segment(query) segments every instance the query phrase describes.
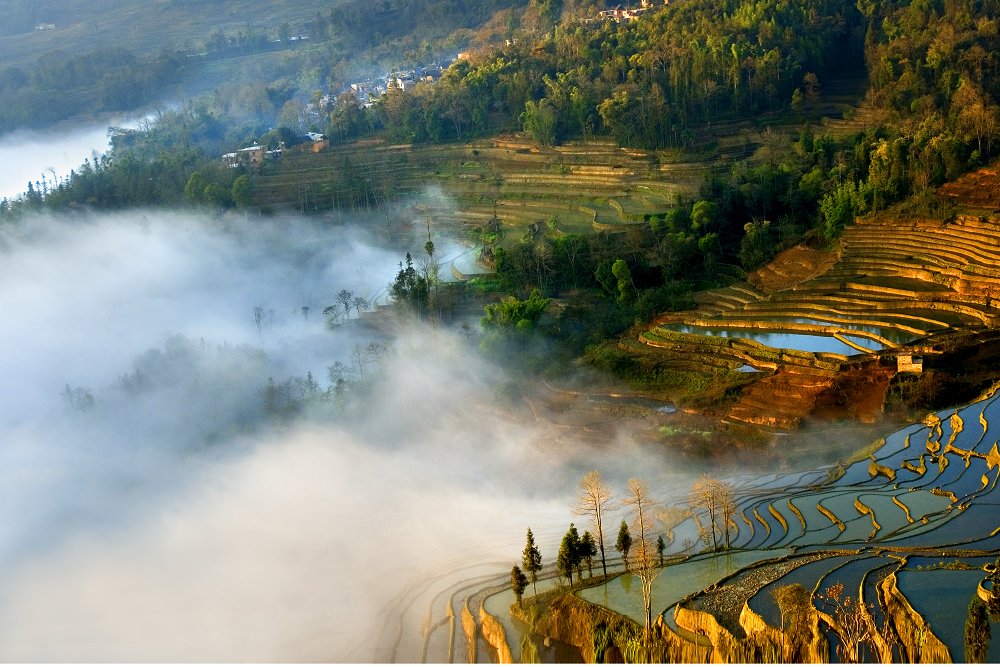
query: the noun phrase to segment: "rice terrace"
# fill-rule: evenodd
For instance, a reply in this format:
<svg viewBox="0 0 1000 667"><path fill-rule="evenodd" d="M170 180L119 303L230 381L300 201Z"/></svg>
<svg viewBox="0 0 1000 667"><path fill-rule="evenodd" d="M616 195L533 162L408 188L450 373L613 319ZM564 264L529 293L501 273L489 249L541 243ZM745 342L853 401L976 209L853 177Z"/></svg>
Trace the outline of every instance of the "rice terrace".
<svg viewBox="0 0 1000 667"><path fill-rule="evenodd" d="M0 334L9 347L0 378L0 527L0 662L794 663L1000 663L1000 0L382 0L214 0L157 0L140 12L120 0L4 2L0 168L27 189L0 196ZM75 142L90 147L74 169L33 174L25 158L65 159Z"/></svg>
<svg viewBox="0 0 1000 667"><path fill-rule="evenodd" d="M556 660L615 661L862 661L945 662L969 659L967 608L972 600L991 603L1000 532L996 503L1000 461L995 423L1000 415L996 384L968 405L931 414L876 441L853 460L795 473L733 476L731 516L720 522L700 510L676 510L660 524L668 538L658 557L668 564L652 582L654 648L641 640L644 615L639 577L618 558L608 560L607 574L581 575L570 589L558 566L543 567L537 587L519 604L504 578L469 580L444 607L447 618L461 616L461 625L431 625L424 635L423 656L443 645L474 660L478 649L504 661ZM939 190L959 205L951 220L872 218L848 227L838 247L824 252L797 245L737 283L697 295L695 309L672 314L614 344L625 353L640 356L646 364L724 382L736 376L739 390L720 418L779 430L794 429L812 416L845 415L844 386L849 387L851 416L864 419L880 414L892 385L964 363L971 379L994 353L1000 228L995 212L1000 181L988 168ZM778 591L795 583L818 600L812 612L789 604ZM707 533L727 545L723 551L690 555ZM996 644L985 643L982 658L997 661ZM427 618L433 622L441 611L431 606Z"/></svg>

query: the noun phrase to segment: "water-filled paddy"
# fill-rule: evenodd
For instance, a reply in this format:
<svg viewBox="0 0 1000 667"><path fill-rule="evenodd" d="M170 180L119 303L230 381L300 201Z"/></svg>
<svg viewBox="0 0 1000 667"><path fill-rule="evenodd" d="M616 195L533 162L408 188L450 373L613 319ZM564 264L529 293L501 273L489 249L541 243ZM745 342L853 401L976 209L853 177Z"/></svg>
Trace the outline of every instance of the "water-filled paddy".
<svg viewBox="0 0 1000 667"><path fill-rule="evenodd" d="M820 579L828 572L857 557L856 555L846 555L826 558L822 560L801 565L785 575L770 583L749 599L749 607L761 616L770 626L781 627L780 611L773 597L775 591L780 587L793 584L799 584L807 590L812 591Z"/></svg>
<svg viewBox="0 0 1000 667"><path fill-rule="evenodd" d="M907 344L918 338L918 335L893 328L874 325L866 325L849 322L839 322L814 318L797 317L787 320L795 323L810 324L822 326L834 326L854 331L869 333L879 336L896 344ZM775 321L783 321L776 318Z"/></svg>
<svg viewBox="0 0 1000 667"><path fill-rule="evenodd" d="M775 588L793 582L820 593L833 584L844 584L844 595L857 596L860 589L880 623L884 618L874 586L903 564L901 558L909 556L908 570L932 564L907 552L907 548L963 549L957 556L975 567L994 556L971 556L969 548L1000 550L1000 508L1000 496L994 482L1000 471L989 469L983 457L998 439L984 430L981 414L991 424L1000 418L1000 400L990 398L957 410L962 422L952 421L955 410L937 412L941 425L914 424L887 435L881 447L849 466L840 477L828 475L829 469L733 478L736 495L735 530L731 531L733 546L747 550L695 557L665 568L653 584L654 608L672 610L678 601L753 563L788 553L783 546L808 551L838 547L863 552L855 555L831 555L818 562L805 564L764 585L750 600L751 608L776 627L781 617L772 597ZM983 572L932 574L905 572L900 579L908 597L921 600L920 608L956 659L961 659L962 628L968 601ZM641 623L644 619L640 582L628 574L578 593L584 598L623 613ZM689 518L678 527L674 537L691 541L697 532L697 522ZM894 471L895 479L870 473L871 459ZM943 453L948 443L978 453L967 461L957 452ZM919 475L903 468L904 461L926 469ZM877 553L880 545L893 546L894 553ZM953 491L960 499L954 502L947 494ZM775 569L761 568L763 576ZM989 654L1000 656L1000 646ZM948 462L943 468L938 455Z"/></svg>
<svg viewBox="0 0 1000 667"><path fill-rule="evenodd" d="M683 562L665 567L654 581L651 589L653 614L657 615L686 596L704 589L742 568L761 560L781 555L780 551L757 551L726 552L725 553L694 557ZM603 584L582 590L578 593L583 599L615 610L641 623L645 621L640 579L630 574L624 574Z"/></svg>
<svg viewBox="0 0 1000 667"><path fill-rule="evenodd" d="M521 624L516 622L511 618L509 610L515 599L512 589L508 588L485 598L483 605L484 610L499 620L504 629L507 642L515 660L519 659L522 643L525 638L526 628ZM537 581L537 590L538 594L544 593L560 585L560 580L555 576ZM534 589L530 584L524 594L525 600L535 594Z"/></svg>
<svg viewBox="0 0 1000 667"><path fill-rule="evenodd" d="M981 570L961 570L939 569L918 571L907 567L897 574L899 588L917 612L921 614L928 623L932 632L946 644L953 661L961 662L964 658L963 639L964 622L970 600L976 595L977 586L986 574Z"/></svg>
<svg viewBox="0 0 1000 667"><path fill-rule="evenodd" d="M830 353L848 356L862 353L860 351L832 336L813 334L763 331L759 329L743 328L719 328L680 324L672 324L663 328L673 331L709 336L750 339L775 349L787 349L818 353ZM873 340L858 338L857 343L870 350L878 350L882 347Z"/></svg>

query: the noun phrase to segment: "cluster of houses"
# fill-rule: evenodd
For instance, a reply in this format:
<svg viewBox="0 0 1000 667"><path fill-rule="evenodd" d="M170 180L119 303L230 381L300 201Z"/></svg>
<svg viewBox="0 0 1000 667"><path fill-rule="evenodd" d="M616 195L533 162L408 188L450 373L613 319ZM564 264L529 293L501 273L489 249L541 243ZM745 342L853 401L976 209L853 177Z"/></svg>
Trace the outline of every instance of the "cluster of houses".
<svg viewBox="0 0 1000 667"><path fill-rule="evenodd" d="M436 82L449 65L457 59L457 57L446 64L434 63L409 70L392 72L378 79L367 79L351 83L342 92L352 92L359 103L365 107L371 107L391 86L405 91L410 90L419 82ZM259 167L266 160L280 159L284 147L268 150L258 144L221 155L222 163L233 168L242 166ZM307 112L317 121L321 121L323 115L330 112L335 105L338 96L327 94L308 107ZM327 137L318 133L310 132L301 137L303 143L309 143L311 152L318 152L330 146Z"/></svg>
<svg viewBox="0 0 1000 667"><path fill-rule="evenodd" d="M620 6L599 12L598 18L593 20L601 21L606 20L612 20L619 23L626 22L638 19L645 13L652 9L656 4L660 4L659 0L641 0L640 7L624 7ZM669 4L671 0L662 0L663 5Z"/></svg>
<svg viewBox="0 0 1000 667"><path fill-rule="evenodd" d="M445 63L437 62L407 70L395 71L376 79L368 78L350 83L340 93L350 92L361 106L369 108L392 87L409 92L419 83L426 82L433 83L440 79L445 69L455 62L469 55L465 53L460 53ZM268 151L259 144L220 156L226 166L234 167L245 166L258 167L266 160L281 158L283 147ZM612 20L618 22L625 22L635 20L659 4L667 5L671 0L640 0L640 7L619 7L602 11L592 21ZM308 107L308 114L318 120L335 108L339 95L328 93ZM311 132L301 138L306 142L310 142L312 152L318 152L330 145L325 135ZM289 39L307 39L307 36L297 36ZM507 47L517 42L508 39Z"/></svg>
<svg viewBox="0 0 1000 667"><path fill-rule="evenodd" d="M432 83L440 79L445 69L458 58L457 57L443 64L438 62L418 67L410 70L396 71L376 79L368 78L350 83L342 92L352 92L359 104L365 107L370 107L392 87L407 91L412 90L418 83L425 82ZM318 101L319 111L330 111L336 103L337 96L329 93Z"/></svg>
<svg viewBox="0 0 1000 667"><path fill-rule="evenodd" d="M281 159L284 148L283 142L278 148L269 150L260 145L253 145L222 155L221 159L226 166L236 168L241 166L258 167L268 160ZM308 145L310 151L316 153L326 149L329 145L329 140L325 134L309 132L301 137L302 143Z"/></svg>

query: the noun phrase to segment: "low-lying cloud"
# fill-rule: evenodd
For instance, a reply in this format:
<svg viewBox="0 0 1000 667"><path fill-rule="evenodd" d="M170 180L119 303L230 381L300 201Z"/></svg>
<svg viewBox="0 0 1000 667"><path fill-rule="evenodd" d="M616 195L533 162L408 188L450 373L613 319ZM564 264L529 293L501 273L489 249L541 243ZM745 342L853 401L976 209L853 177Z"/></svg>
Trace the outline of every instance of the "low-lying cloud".
<svg viewBox="0 0 1000 667"><path fill-rule="evenodd" d="M356 323L329 330L321 314L342 288L367 298L383 294L404 249L382 249L358 227L330 227L315 221L213 218L158 212L129 212L113 215L29 220L0 231L0 338L6 345L0 379L0 602L0 660L285 661L369 660L387 655L375 640L392 599L424 573L518 559L526 525L534 526L550 556L569 519L568 505L579 476L596 465L614 481L663 469L657 457L621 439L604 450L555 444L558 432L532 420L528 411L495 395L503 370L480 359L470 342L439 327L406 326L391 340ZM327 390L326 367L376 339L390 349L345 393L281 418L265 410L266 386L309 373Z"/></svg>

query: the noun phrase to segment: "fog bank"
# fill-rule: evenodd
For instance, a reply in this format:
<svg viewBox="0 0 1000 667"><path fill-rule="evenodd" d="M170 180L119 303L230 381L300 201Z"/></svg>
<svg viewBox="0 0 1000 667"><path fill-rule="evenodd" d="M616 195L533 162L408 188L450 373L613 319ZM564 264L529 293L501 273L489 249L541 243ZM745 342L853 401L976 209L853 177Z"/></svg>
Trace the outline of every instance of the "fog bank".
<svg viewBox="0 0 1000 667"><path fill-rule="evenodd" d="M446 574L468 564L497 563L501 575L520 555L526 526L534 528L548 560L570 519L569 502L581 473L598 466L614 484L640 473L656 488L678 487L680 472L665 473L664 460L633 445L625 434L603 448L556 443L555 427L535 421L524 405L499 399L495 391L504 371L478 358L475 341L411 323L391 336L352 321L330 330L320 314L342 288L367 298L383 294L403 253L377 247L360 227L330 227L311 220L246 220L148 212L31 220L0 230L0 338L7 343L0 378L0 571L0 659L11 661L323 661L372 660L386 653L375 641L385 611L403 590L427 576ZM293 413L268 412L266 389L311 372L321 393L331 386L325 370L374 340L389 350L354 374L346 392L311 399Z"/></svg>

